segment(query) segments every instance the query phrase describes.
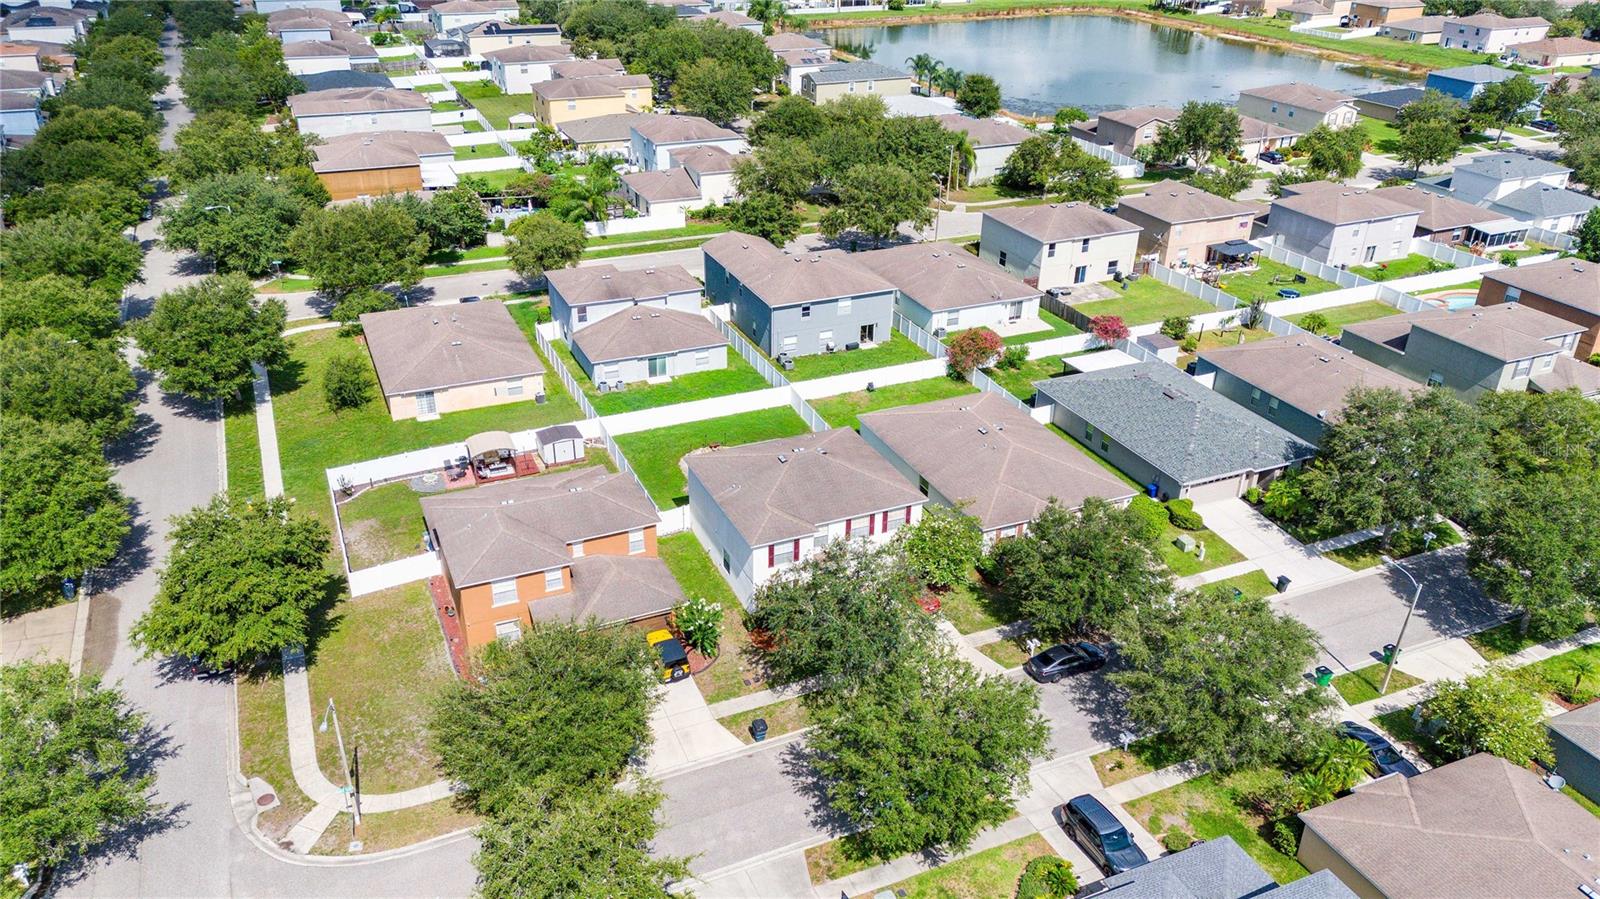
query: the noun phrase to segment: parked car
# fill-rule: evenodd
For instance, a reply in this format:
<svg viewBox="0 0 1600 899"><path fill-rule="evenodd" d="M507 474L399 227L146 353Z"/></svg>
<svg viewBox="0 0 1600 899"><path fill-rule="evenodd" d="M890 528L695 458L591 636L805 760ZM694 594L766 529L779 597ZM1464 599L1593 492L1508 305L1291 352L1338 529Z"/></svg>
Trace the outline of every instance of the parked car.
<svg viewBox="0 0 1600 899"><path fill-rule="evenodd" d="M459 302L463 304L480 302L481 297L477 295L468 295L461 298Z"/></svg>
<svg viewBox="0 0 1600 899"><path fill-rule="evenodd" d="M1555 121L1547 119L1535 119L1529 123L1530 127L1536 130L1549 133L1553 133L1558 131L1559 127Z"/></svg>
<svg viewBox="0 0 1600 899"><path fill-rule="evenodd" d="M1079 642L1071 644L1056 644L1042 651L1025 662L1023 668L1033 679L1041 683L1056 683L1064 677L1082 672L1097 670L1105 665L1107 657L1104 649L1091 643Z"/></svg>
<svg viewBox="0 0 1600 899"><path fill-rule="evenodd" d="M660 660L660 678L663 683L672 683L687 678L690 674L688 658L682 643L667 629L659 629L650 632L647 636L647 642L657 650Z"/></svg>
<svg viewBox="0 0 1600 899"><path fill-rule="evenodd" d="M1351 721L1342 721L1336 731L1342 736L1359 740L1367 746L1380 773L1385 775L1397 773L1409 778L1419 773L1418 769L1409 761L1402 756L1390 742L1381 735L1371 729Z"/></svg>
<svg viewBox="0 0 1600 899"><path fill-rule="evenodd" d="M1110 810L1092 795L1085 794L1075 797L1057 808L1057 818L1062 827L1100 869L1107 876L1131 870L1147 863L1149 858L1134 843L1128 831Z"/></svg>
<svg viewBox="0 0 1600 899"><path fill-rule="evenodd" d="M1261 153L1257 156L1260 161L1272 164L1283 164L1285 161L1285 156L1277 151L1274 150Z"/></svg>

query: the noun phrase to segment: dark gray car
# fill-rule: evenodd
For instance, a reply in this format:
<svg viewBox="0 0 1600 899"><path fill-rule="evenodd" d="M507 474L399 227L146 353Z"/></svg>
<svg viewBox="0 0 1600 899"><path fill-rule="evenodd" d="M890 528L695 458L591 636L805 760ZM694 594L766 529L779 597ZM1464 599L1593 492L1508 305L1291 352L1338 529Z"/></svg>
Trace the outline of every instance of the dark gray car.
<svg viewBox="0 0 1600 899"><path fill-rule="evenodd" d="M1057 817L1062 827L1106 875L1121 873L1146 864L1149 858L1135 845L1128 831L1108 808L1092 795L1086 794L1073 798L1057 809Z"/></svg>

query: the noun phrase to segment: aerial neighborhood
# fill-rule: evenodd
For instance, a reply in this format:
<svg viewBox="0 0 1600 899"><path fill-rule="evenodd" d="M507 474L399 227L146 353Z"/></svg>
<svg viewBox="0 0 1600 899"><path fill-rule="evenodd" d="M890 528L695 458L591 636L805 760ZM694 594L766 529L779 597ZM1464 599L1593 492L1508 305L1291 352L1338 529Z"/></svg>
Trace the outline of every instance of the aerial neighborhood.
<svg viewBox="0 0 1600 899"><path fill-rule="evenodd" d="M0 0L0 796L0 896L625 896L1413 899L1600 896L1600 2L1558 0L1158 0L1097 4L954 0Z"/></svg>

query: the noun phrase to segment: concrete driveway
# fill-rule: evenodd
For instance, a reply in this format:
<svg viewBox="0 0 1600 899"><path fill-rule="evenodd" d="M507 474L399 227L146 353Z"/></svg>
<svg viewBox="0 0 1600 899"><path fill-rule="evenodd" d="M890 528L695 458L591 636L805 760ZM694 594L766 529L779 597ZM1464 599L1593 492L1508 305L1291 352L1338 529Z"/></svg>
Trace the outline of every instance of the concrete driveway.
<svg viewBox="0 0 1600 899"><path fill-rule="evenodd" d="M1287 575L1295 587L1305 587L1344 577L1351 572L1346 567L1311 550L1262 515L1242 499L1237 498L1199 504L1195 508L1210 529L1244 555L1249 562L1263 570L1269 579L1275 580L1282 575Z"/></svg>
<svg viewBox="0 0 1600 899"><path fill-rule="evenodd" d="M682 767L687 764L741 749L744 744L713 717L693 678L686 679L664 686L662 701L651 717L651 728L654 739L645 769L646 774L656 775Z"/></svg>
<svg viewBox="0 0 1600 899"><path fill-rule="evenodd" d="M1121 701L1102 672L1071 676L1056 684L1037 685L1040 701L1040 709L1050 725L1050 748L1055 759L1062 759L1087 751L1103 743L1116 743L1119 735L1124 729ZM1018 669L1005 674L1007 678L1026 683L1034 683L1025 673Z"/></svg>

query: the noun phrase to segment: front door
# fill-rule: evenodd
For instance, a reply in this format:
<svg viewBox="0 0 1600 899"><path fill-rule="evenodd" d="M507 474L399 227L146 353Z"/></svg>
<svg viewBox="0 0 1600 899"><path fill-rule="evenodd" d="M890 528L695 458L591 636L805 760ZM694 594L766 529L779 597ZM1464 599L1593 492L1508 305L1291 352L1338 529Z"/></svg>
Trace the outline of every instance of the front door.
<svg viewBox="0 0 1600 899"><path fill-rule="evenodd" d="M875 342L875 324L865 324L860 326L859 340L862 344Z"/></svg>
<svg viewBox="0 0 1600 899"><path fill-rule="evenodd" d="M1080 284L1086 282L1088 267L1081 265L1074 269L1073 284Z"/></svg>
<svg viewBox="0 0 1600 899"><path fill-rule="evenodd" d="M652 378L663 377L668 374L667 357L662 356L648 358L648 376Z"/></svg>

